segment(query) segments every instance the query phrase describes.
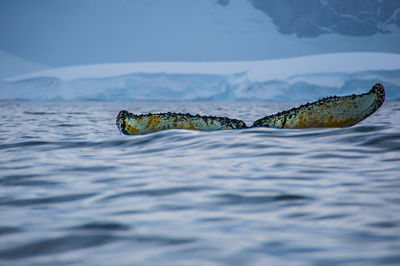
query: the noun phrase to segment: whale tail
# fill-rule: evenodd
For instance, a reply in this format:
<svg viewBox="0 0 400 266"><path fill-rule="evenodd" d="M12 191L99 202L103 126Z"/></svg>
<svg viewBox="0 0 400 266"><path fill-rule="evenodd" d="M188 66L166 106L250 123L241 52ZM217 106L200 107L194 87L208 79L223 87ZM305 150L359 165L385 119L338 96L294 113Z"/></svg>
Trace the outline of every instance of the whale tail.
<svg viewBox="0 0 400 266"><path fill-rule="evenodd" d="M339 97L335 96L326 98L285 111L272 115L266 116L254 122L252 127L294 128L346 127L351 126L356 124L363 120L379 109L385 99L385 92L384 87L380 84L375 84L369 92L363 94ZM163 130L172 129L187 129L205 131L209 131L247 128L246 124L240 120L224 117L204 116L187 114L173 113L148 114L136 115L123 110L118 115L116 121L117 126L122 133L128 135L146 134Z"/></svg>

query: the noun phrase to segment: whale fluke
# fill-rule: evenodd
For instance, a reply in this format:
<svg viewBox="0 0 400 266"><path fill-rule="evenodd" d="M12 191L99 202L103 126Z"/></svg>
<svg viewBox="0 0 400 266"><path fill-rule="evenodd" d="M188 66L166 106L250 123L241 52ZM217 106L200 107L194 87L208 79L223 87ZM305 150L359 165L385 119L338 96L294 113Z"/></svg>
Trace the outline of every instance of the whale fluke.
<svg viewBox="0 0 400 266"><path fill-rule="evenodd" d="M325 98L315 102L305 104L295 108L272 115L266 116L254 122L251 127L294 128L311 128L334 127L346 127L354 125L363 120L379 109L385 99L385 92L384 87L380 84L375 84L369 92L363 94L338 97L336 96ZM176 113L143 114L137 115L124 110L117 115L116 122L117 126L122 133L128 135L146 134L163 130L172 129L185 129L207 131L248 128L244 122L240 120L223 117L205 116Z"/></svg>

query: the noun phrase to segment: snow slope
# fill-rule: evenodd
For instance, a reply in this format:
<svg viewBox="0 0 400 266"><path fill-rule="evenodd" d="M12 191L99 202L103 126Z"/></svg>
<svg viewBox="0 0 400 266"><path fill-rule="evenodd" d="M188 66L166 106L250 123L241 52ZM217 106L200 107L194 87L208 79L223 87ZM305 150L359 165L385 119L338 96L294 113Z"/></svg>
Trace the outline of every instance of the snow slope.
<svg viewBox="0 0 400 266"><path fill-rule="evenodd" d="M260 61L203 63L153 63L109 64L60 68L47 70L27 75L19 76L8 79L0 84L0 100L99 100L103 101L116 100L122 101L133 100L238 100L309 101L331 95L341 95L365 92L374 84L378 82L383 83L387 90L387 99L391 100L400 99L400 54L364 53L338 53L285 59Z"/></svg>
<svg viewBox="0 0 400 266"><path fill-rule="evenodd" d="M246 72L249 79L253 81L264 81L274 79L285 79L291 76L312 73L324 73L341 72L345 73L372 70L387 70L400 69L400 54L378 53L335 53L282 59L258 61L224 62L200 62L189 63L185 62L153 63L130 63L89 65L58 68L51 69L29 74L9 78L10 81L40 77L44 76L58 78L64 80L74 80L86 78L104 78L124 75L134 73L157 73L204 74L227 75L242 72Z"/></svg>

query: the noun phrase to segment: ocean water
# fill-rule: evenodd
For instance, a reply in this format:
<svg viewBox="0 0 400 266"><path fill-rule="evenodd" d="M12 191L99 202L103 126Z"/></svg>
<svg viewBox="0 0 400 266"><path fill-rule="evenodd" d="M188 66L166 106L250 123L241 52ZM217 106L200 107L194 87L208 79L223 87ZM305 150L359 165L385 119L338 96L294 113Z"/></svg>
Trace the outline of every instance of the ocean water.
<svg viewBox="0 0 400 266"><path fill-rule="evenodd" d="M12 102L2 101L0 105L0 265L328 265L400 265L400 102L386 102L378 112L354 127L325 129L285 130L263 128L213 132L200 132L184 130L170 130L142 136L126 136L119 133L115 124L115 116L123 109L136 113L157 112L184 112L226 116L243 120L248 124L263 116L292 107L296 103L238 102L150 102L146 103L100 102Z"/></svg>

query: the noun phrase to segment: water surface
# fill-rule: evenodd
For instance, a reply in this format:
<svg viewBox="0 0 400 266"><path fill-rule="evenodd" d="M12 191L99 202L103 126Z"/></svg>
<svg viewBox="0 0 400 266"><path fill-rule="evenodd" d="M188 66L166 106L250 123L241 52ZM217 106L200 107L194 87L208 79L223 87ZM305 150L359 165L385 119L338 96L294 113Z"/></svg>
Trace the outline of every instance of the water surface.
<svg viewBox="0 0 400 266"><path fill-rule="evenodd" d="M292 107L292 103L175 103L29 102L0 102L0 265L104 265L257 265L286 264L315 265L334 264L391 265L400 263L400 102L388 102L375 114L354 127L341 129L280 130L267 128L212 132L202 132L183 130L170 130L142 136L126 136L119 133L115 125L115 117L122 108L135 113L160 112L177 112L226 116L243 120L248 124L266 115Z"/></svg>

